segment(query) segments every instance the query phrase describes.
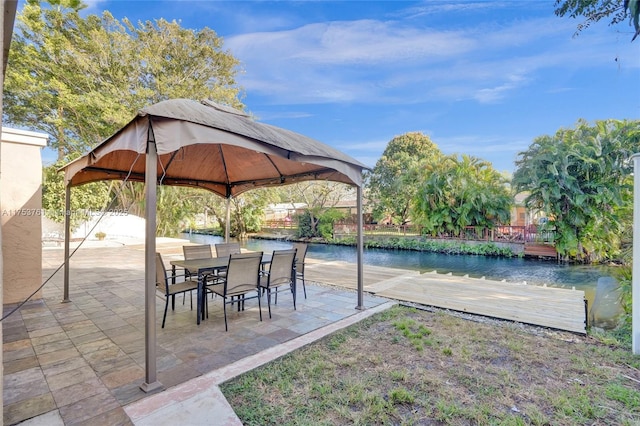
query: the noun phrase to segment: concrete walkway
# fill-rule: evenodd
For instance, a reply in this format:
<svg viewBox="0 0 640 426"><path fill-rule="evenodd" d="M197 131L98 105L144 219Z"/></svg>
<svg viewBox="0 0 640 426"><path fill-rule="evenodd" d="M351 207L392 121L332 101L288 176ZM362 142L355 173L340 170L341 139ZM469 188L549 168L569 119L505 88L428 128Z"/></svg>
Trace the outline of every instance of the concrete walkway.
<svg viewBox="0 0 640 426"><path fill-rule="evenodd" d="M524 323L582 334L586 334L586 314L585 293L581 290L531 285L521 282L506 282L431 272L422 274L414 270L406 270L369 265L364 266L364 289L366 293L391 299ZM311 263L305 267L305 274L309 280L354 289L357 285L356 264L339 261Z"/></svg>

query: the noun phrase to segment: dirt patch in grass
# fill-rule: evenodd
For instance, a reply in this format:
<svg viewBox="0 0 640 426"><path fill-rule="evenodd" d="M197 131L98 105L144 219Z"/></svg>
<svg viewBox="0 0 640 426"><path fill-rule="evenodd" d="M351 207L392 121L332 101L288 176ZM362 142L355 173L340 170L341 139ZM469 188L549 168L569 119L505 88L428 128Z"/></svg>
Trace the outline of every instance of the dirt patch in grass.
<svg viewBox="0 0 640 426"><path fill-rule="evenodd" d="M607 346L593 338L467 315L461 316L438 310L430 311L397 306L222 385L222 390L244 425L291 424L367 424L438 425L442 424L565 425L631 425L640 423L640 357L632 355L631 350Z"/></svg>

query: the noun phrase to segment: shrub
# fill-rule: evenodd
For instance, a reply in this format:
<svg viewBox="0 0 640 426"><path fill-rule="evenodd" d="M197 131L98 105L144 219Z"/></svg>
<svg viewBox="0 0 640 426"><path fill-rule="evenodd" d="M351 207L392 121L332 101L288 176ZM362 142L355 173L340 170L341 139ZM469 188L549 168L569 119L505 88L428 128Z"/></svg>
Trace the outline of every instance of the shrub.
<svg viewBox="0 0 640 426"><path fill-rule="evenodd" d="M488 243L470 244L459 241L446 241L420 240L413 238L390 237L385 239L370 239L365 241L365 247L370 248L377 248L420 251L453 254L466 254L492 256L514 257L517 255L509 248L502 248L493 243ZM355 237L349 237L335 242L342 245L355 245L356 241Z"/></svg>

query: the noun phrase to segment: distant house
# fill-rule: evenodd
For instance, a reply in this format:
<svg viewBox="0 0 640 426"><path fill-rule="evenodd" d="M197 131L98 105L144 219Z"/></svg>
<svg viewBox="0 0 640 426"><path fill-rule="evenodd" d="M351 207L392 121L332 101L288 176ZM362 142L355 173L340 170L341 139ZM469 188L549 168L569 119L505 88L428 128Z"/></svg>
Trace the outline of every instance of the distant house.
<svg viewBox="0 0 640 426"><path fill-rule="evenodd" d="M529 193L519 193L514 198L514 206L511 210L510 226L522 226L537 225L546 219L545 215L541 212L528 210L525 205L525 200ZM356 200L341 200L333 208L344 212L348 218L355 219L357 212ZM371 207L368 204L368 200L363 200L364 208L363 219L365 224L369 224L374 223ZM381 224L392 223L390 218L387 220L380 221Z"/></svg>
<svg viewBox="0 0 640 426"><path fill-rule="evenodd" d="M285 220L292 217L308 206L306 203L279 203L277 204L269 204L264 210L265 216L265 220L269 221L276 220Z"/></svg>
<svg viewBox="0 0 640 426"><path fill-rule="evenodd" d="M355 219L357 215L357 200L354 199L350 200L342 200L340 201L331 208L333 208L345 213L346 217ZM363 217L364 223L372 223L373 219L371 206L369 207L367 199L363 199Z"/></svg>
<svg viewBox="0 0 640 426"><path fill-rule="evenodd" d="M266 221L286 220L287 218L291 218L298 214L302 214L307 208L307 204L303 203L279 203L277 204L271 204L266 207L264 211ZM326 206L327 209L332 208L344 212L347 217L355 219L357 212L356 199L352 200L342 200L332 206ZM367 200L363 200L364 205L363 209L364 211L363 215L365 223L371 223L372 220L371 209L367 207Z"/></svg>
<svg viewBox="0 0 640 426"><path fill-rule="evenodd" d="M525 201L529 194L528 192L517 193L514 199L515 203L511 211L511 215L510 226L521 226L538 225L545 216L542 212L529 210L525 207Z"/></svg>

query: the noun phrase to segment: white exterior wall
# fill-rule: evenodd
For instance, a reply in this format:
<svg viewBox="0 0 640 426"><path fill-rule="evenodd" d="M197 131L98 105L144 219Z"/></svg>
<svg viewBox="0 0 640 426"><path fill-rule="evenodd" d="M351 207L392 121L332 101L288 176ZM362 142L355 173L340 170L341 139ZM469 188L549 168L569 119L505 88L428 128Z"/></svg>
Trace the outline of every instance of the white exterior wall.
<svg viewBox="0 0 640 426"><path fill-rule="evenodd" d="M2 194L0 209L2 232L3 277L3 304L10 304L21 302L42 284L42 169L41 150L45 145L49 136L39 133L2 127L0 161L0 169L2 173L0 183L0 190ZM39 292L34 298L42 298Z"/></svg>

